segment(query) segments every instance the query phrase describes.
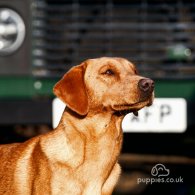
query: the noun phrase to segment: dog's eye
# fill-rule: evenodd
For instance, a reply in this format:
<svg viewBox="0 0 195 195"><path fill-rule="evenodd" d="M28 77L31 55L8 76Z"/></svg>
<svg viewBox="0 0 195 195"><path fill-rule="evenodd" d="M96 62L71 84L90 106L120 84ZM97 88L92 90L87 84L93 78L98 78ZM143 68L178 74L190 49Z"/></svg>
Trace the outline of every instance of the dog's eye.
<svg viewBox="0 0 195 195"><path fill-rule="evenodd" d="M114 75L114 71L110 69L106 70L103 74L108 75L111 75L109 76Z"/></svg>

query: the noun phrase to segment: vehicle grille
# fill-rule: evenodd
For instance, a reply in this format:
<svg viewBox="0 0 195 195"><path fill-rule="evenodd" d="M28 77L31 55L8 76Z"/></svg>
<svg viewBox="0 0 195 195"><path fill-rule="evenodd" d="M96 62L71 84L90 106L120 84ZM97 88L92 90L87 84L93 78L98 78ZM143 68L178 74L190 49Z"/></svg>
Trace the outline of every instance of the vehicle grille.
<svg viewBox="0 0 195 195"><path fill-rule="evenodd" d="M183 0L133 0L129 1L123 0L92 0L77 0L73 1L63 0L34 0L32 8L32 26L33 48L32 52L33 60L33 69L35 75L50 76L60 76L72 66L78 64L88 58L94 58L102 56L113 56L124 57L135 63L138 67L138 70L146 76L164 78L190 78L195 76L195 58L194 54L195 46L195 1Z"/></svg>

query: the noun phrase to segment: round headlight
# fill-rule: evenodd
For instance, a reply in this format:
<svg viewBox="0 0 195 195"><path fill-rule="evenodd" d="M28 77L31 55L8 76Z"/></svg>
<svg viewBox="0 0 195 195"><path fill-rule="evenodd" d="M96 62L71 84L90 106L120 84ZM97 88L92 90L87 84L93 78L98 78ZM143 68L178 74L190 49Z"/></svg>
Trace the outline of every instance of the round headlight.
<svg viewBox="0 0 195 195"><path fill-rule="evenodd" d="M0 8L0 55L7 55L12 53L18 49L20 47L24 40L25 34L25 25L23 20L19 14L13 10L6 8Z"/></svg>

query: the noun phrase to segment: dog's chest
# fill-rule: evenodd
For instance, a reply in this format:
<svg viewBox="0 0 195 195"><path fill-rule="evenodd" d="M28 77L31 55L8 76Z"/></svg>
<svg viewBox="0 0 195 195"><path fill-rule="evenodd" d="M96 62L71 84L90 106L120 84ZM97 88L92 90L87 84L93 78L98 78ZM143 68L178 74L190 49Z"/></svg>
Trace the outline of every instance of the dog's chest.
<svg viewBox="0 0 195 195"><path fill-rule="evenodd" d="M119 155L121 146L122 138L118 136L113 136L109 134L107 134L98 139L94 138L90 138L91 142L90 140L86 145L85 152L85 158L87 169L86 171L93 176L97 175L105 177L110 172L117 160L118 156Z"/></svg>
<svg viewBox="0 0 195 195"><path fill-rule="evenodd" d="M100 194L99 192L105 182L109 176L113 168L116 163L120 150L122 139L122 134L118 134L118 132L113 130L113 132L106 133L101 136L97 136L91 135L85 137L83 144L77 141L76 145L80 144L79 150L76 150L74 155L80 160L70 169L66 166L58 168L53 171L53 180L52 184L53 194L73 194L75 195L83 193L82 190L86 190L86 194L92 194L91 191L94 194ZM70 168L73 163L69 163ZM74 137L74 142L76 139ZM94 193L96 191L99 193Z"/></svg>
<svg viewBox="0 0 195 195"><path fill-rule="evenodd" d="M119 153L118 148L119 141L111 139L111 137L105 136L98 140L94 139L89 142L88 141L83 149L84 149L83 163L76 168L70 172L68 170L64 171L59 169L55 171L52 184L52 194L72 194L76 195L83 194L101 194L101 189L106 180L111 172L113 167L116 162Z"/></svg>

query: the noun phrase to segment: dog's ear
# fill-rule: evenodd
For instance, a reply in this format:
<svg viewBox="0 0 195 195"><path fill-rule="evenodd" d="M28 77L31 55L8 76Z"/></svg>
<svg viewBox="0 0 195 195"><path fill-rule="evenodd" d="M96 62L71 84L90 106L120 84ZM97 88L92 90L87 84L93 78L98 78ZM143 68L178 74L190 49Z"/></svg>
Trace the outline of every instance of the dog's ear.
<svg viewBox="0 0 195 195"><path fill-rule="evenodd" d="M59 82L57 82L53 89L55 95L63 101L70 109L74 111L80 115L86 115L88 112L88 98L87 93L85 87L84 81L84 77L86 66L85 62L80 65L74 67L67 72Z"/></svg>

